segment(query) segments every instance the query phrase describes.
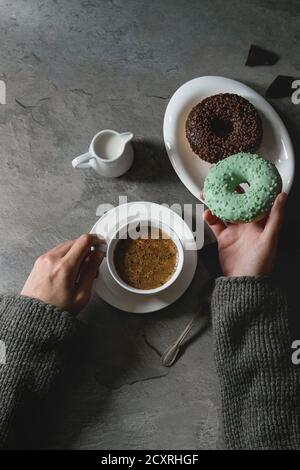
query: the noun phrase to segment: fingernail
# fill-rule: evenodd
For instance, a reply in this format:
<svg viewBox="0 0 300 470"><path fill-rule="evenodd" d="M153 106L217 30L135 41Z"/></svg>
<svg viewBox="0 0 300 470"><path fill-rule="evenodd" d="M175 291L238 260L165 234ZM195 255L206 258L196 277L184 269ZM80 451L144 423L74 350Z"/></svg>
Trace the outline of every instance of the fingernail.
<svg viewBox="0 0 300 470"><path fill-rule="evenodd" d="M96 234L94 235L96 239L101 241L105 241L105 238L104 240L103 236Z"/></svg>

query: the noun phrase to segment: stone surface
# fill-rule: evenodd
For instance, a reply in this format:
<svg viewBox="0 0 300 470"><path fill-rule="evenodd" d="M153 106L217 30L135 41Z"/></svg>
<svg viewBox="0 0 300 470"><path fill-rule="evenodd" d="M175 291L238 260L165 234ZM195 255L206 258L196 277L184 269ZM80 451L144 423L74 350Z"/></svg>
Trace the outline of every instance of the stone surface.
<svg viewBox="0 0 300 470"><path fill-rule="evenodd" d="M230 1L212 0L172 0L148 2L144 0L85 0L79 1L18 0L1 2L1 23L0 77L7 84L7 105L0 105L1 170L0 175L0 242L1 292L19 291L37 255L62 241L88 231L96 219L96 209L100 203L117 204L119 195L127 195L129 201L150 200L159 203L196 203L195 199L177 178L165 153L162 136L163 115L169 98L181 83L201 75L221 75L244 81L262 94L277 74L300 76L299 48L300 43L299 1L272 0ZM214 273L215 247L206 247L202 252L197 276L191 288L176 304L161 312L144 316L135 316L118 311L95 298L83 314L93 331L92 349L82 359L83 373L69 390L65 383L60 394L51 398L51 420L45 419L43 425L44 446L58 448L111 449L177 449L212 449L222 447L218 384L213 358L212 332L209 328L194 339L176 364L170 370L160 366L159 355L178 334L199 306L199 293L205 267ZM120 129L135 132L135 163L128 174L116 180L104 180L91 171L72 171L71 159L86 151L89 140L100 128ZM288 253L293 261L299 261L298 236L298 189L294 186L290 201L287 230L290 241L281 252L283 264L290 269ZM282 57L274 67L244 67L249 47L253 43L274 51ZM297 150L299 146L300 109L287 98L272 102L287 122Z"/></svg>

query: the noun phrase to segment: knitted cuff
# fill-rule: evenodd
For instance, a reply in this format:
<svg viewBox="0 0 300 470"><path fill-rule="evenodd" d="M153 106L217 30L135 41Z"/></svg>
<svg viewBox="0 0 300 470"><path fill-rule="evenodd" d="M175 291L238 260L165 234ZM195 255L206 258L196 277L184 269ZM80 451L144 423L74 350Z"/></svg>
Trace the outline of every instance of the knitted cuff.
<svg viewBox="0 0 300 470"><path fill-rule="evenodd" d="M37 299L32 298L19 295L5 295L0 297L0 339L5 340L6 337L13 338L18 341L20 340L33 342L38 341L46 341L51 338L54 341L59 341L67 336L71 336L76 328L76 326L79 322L69 313L59 308L45 303Z"/></svg>

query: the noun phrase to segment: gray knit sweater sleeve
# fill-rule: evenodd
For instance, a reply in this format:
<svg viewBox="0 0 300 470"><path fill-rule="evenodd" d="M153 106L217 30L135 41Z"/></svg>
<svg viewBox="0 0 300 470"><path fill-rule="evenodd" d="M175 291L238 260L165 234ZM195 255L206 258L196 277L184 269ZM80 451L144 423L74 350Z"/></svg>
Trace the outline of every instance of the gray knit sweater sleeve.
<svg viewBox="0 0 300 470"><path fill-rule="evenodd" d="M4 364L3 354L0 366L0 448L5 448L10 435L18 421L18 414L26 405L26 401L30 398L39 399L48 391L51 384L58 375L64 364L69 344L80 323L68 313L35 299L21 296L0 296L0 337L3 353L5 344L6 360Z"/></svg>
<svg viewBox="0 0 300 470"><path fill-rule="evenodd" d="M212 295L212 309L217 370L220 378L225 439L227 447L231 449L300 449L300 374L299 367L293 365L291 358L292 353L291 346L292 342L288 324L288 309L285 296L272 282L269 278L243 278L218 278Z"/></svg>

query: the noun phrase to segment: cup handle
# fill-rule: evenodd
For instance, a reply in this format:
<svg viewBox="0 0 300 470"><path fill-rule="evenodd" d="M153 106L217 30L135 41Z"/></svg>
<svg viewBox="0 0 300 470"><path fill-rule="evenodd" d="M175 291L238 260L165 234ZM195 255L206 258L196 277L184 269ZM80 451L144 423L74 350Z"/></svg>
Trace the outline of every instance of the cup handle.
<svg viewBox="0 0 300 470"><path fill-rule="evenodd" d="M97 251L103 253L106 257L107 253L107 243L105 242L103 243L99 244L101 245L96 245L91 247L91 251Z"/></svg>
<svg viewBox="0 0 300 470"><path fill-rule="evenodd" d="M73 168L79 168L83 169L90 168L90 160L93 159L93 156L88 152L77 157L72 160L72 164Z"/></svg>

